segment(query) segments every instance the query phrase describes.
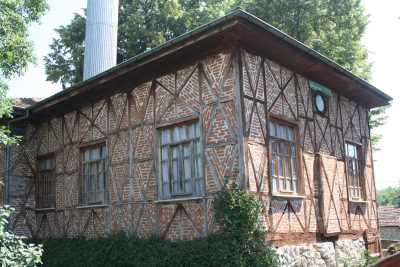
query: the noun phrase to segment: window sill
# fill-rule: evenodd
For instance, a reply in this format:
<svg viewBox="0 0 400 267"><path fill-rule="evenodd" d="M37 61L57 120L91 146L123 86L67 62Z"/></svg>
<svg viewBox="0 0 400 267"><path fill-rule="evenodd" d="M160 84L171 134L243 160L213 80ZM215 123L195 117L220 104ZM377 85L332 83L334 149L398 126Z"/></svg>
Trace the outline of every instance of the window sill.
<svg viewBox="0 0 400 267"><path fill-rule="evenodd" d="M180 198L170 199L160 200L156 200L155 203L172 203L176 202L191 201L197 201L202 200L206 197L188 197L184 198Z"/></svg>
<svg viewBox="0 0 400 267"><path fill-rule="evenodd" d="M53 207L51 208L35 208L34 210L38 212L55 211L54 210L56 209Z"/></svg>
<svg viewBox="0 0 400 267"><path fill-rule="evenodd" d="M105 208L109 207L109 204L95 204L93 205L82 205L77 207L77 209L82 209L97 208Z"/></svg>
<svg viewBox="0 0 400 267"><path fill-rule="evenodd" d="M306 197L305 195L291 194L285 194L273 193L272 196L274 198L278 198L295 199L305 199Z"/></svg>
<svg viewBox="0 0 400 267"><path fill-rule="evenodd" d="M369 202L365 200L364 200L349 199L349 202L352 203L365 204Z"/></svg>

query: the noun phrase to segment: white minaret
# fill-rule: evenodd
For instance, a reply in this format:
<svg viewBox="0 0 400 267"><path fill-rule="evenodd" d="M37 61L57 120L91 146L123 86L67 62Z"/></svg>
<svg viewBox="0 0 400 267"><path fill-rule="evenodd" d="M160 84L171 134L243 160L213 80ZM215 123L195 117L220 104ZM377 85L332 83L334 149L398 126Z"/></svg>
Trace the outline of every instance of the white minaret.
<svg viewBox="0 0 400 267"><path fill-rule="evenodd" d="M85 43L84 66L84 72L83 76L84 80L96 75L116 65L117 61L117 42L118 20L118 12L119 0L87 0L87 17L86 24Z"/></svg>

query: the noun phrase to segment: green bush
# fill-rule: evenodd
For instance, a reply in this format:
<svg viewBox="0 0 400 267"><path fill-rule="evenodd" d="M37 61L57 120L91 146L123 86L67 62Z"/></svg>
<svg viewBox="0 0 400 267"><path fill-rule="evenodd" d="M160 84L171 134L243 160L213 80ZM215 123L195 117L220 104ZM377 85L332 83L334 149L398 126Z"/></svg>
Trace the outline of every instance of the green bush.
<svg viewBox="0 0 400 267"><path fill-rule="evenodd" d="M47 240L44 244L44 266L66 266L70 267L79 266L211 266L278 266L275 254L264 244L265 233L260 222L261 205L254 197L247 193L234 187L230 190L221 192L215 202L216 221L221 226L221 230L203 239L173 242L165 241L155 238L141 239L120 234L110 237L91 239L78 238L74 239L61 239Z"/></svg>
<svg viewBox="0 0 400 267"><path fill-rule="evenodd" d="M41 265L42 246L38 245L28 244L25 237L18 236L12 233L7 231L8 220L10 216L14 209L7 207L0 207L0 266L4 267L9 266L16 267L20 267L24 266L31 267Z"/></svg>
<svg viewBox="0 0 400 267"><path fill-rule="evenodd" d="M378 262L380 258L379 255L373 255L367 250L365 250L364 257L364 265L362 265L366 267L369 266Z"/></svg>
<svg viewBox="0 0 400 267"><path fill-rule="evenodd" d="M234 184L231 189L222 191L216 199L214 204L215 210L216 222L223 227L219 235L223 236L226 243L231 249L230 254L232 266L278 266L276 258L272 250L265 245L266 232L261 222L261 215L264 211L260 202L252 195L245 191L238 189Z"/></svg>

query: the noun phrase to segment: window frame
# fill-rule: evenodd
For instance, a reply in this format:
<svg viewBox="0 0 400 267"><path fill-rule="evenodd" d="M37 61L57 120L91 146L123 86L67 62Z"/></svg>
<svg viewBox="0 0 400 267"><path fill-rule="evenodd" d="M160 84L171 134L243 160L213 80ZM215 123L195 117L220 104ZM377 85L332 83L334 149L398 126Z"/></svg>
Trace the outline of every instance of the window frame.
<svg viewBox="0 0 400 267"><path fill-rule="evenodd" d="M366 201L364 200L366 199L365 192L365 181L364 170L365 164L364 160L363 147L361 143L358 143L351 140L345 139L344 142L344 158L345 168L347 179L347 185L348 197L349 201L358 202ZM358 176L359 190L359 197L354 197L351 190L354 186L353 183L354 177L350 177L350 173L348 164L347 145L350 145L356 148L357 156L356 161L357 159L358 165Z"/></svg>
<svg viewBox="0 0 400 267"><path fill-rule="evenodd" d="M314 113L318 114L319 115L324 117L328 117L329 115L329 99L330 97L323 93L319 91L314 91L312 94L312 99L313 103L312 104ZM321 96L324 101L325 105L325 110L321 112L322 111L319 111L316 105L316 100L317 96Z"/></svg>
<svg viewBox="0 0 400 267"><path fill-rule="evenodd" d="M161 125L156 127L157 141L157 177L158 197L158 201L172 201L182 199L191 199L203 197L205 190L204 152L201 122L199 118L195 117L191 117ZM171 147L181 147L180 150L178 166L184 166L181 161L185 161L181 157L184 152L184 146L189 144L191 148L190 160L191 164L191 173L195 172L193 164L197 164L197 169L198 175L197 182L195 176L191 174L190 192L174 192L173 188L174 180L170 175L172 168L171 163L174 159L169 157L171 157ZM164 144L162 142L162 132L167 130L172 131L176 128L184 126L196 125L197 132L193 132L196 137L192 138L188 138L176 142L172 142ZM168 192L164 192L163 167L163 147L168 147L168 179L169 187ZM178 167L178 171L181 176L183 171L182 167ZM183 178L183 191L185 191L185 182ZM185 130L187 135L189 130L188 126ZM198 184L198 192L196 192L196 187ZM197 150L196 146L200 148L200 151ZM196 159L200 162L195 163Z"/></svg>
<svg viewBox="0 0 400 267"><path fill-rule="evenodd" d="M96 140L98 141L82 144L79 148L79 194L78 198L80 207L89 206L107 205L109 202L108 181L109 163L109 159L108 148L106 140ZM85 185L87 184L86 180L86 176L84 173L84 168L85 164L92 164L98 162L100 162L103 161L103 191L104 197L103 195L103 200L99 201L89 201L87 196L88 191ZM87 150L102 149L100 148L105 148L105 153L104 158L100 158L96 160L89 160L89 162L85 161L84 157ZM95 194L98 194L97 190Z"/></svg>
<svg viewBox="0 0 400 267"><path fill-rule="evenodd" d="M56 208L56 158L55 153L50 153L37 156L36 161L37 176L35 180L35 209L52 209ZM46 196L47 200L44 199L43 195L44 195L43 191L47 191L42 189L41 192L42 192L39 196L39 188L42 188L43 184L42 174L45 173L50 176L49 181L50 179L50 184L49 189L52 194ZM41 169L40 163L45 160L53 160L53 165L51 169ZM45 205L46 201L47 201L48 205Z"/></svg>
<svg viewBox="0 0 400 267"><path fill-rule="evenodd" d="M303 174L302 171L303 166L301 161L302 149L299 142L300 139L299 126L298 122L281 116L268 113L267 117L268 149L268 154L269 158L268 163L268 170L270 194L273 196L282 197L300 197L304 196ZM297 191L284 191L279 189L276 191L273 190L273 184L272 165L273 155L271 139L280 139L271 136L270 129L270 125L271 121L273 123L282 124L292 128L295 140L293 142L287 141L296 146L296 158L295 158L297 166L296 174L297 176ZM279 179L278 181L278 188L279 186Z"/></svg>

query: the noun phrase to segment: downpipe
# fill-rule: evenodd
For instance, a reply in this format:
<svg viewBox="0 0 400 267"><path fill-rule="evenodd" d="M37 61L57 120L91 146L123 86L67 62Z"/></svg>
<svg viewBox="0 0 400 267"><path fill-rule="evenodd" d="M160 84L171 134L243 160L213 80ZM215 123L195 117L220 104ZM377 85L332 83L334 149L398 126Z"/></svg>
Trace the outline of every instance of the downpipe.
<svg viewBox="0 0 400 267"><path fill-rule="evenodd" d="M5 182L4 189L5 187L4 194L4 202L6 205L10 204L10 191L11 185L10 187L11 175L11 166L12 152L11 145L6 145L5 148ZM10 120L7 124L8 129L12 130L11 129L12 124L21 121L28 119L30 115L30 111L29 109L25 109L25 113L23 116Z"/></svg>

